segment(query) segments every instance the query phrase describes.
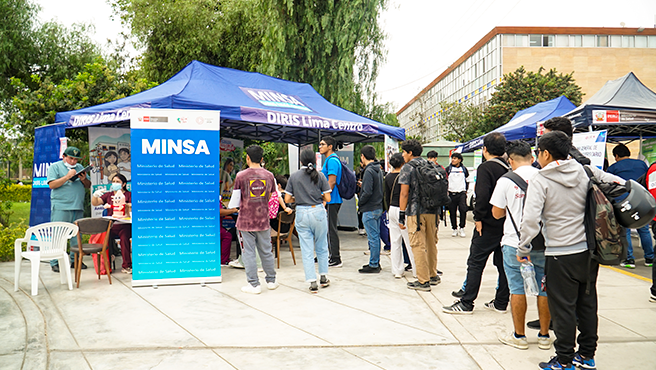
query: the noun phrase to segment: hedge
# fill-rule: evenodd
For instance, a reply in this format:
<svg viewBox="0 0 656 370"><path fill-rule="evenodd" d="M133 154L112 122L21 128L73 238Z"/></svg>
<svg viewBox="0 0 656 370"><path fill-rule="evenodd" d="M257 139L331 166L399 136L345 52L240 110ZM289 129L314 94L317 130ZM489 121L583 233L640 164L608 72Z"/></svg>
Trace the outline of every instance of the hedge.
<svg viewBox="0 0 656 370"><path fill-rule="evenodd" d="M31 202L31 194L32 186L26 185L21 185L13 184L3 189L0 188L0 201L25 202Z"/></svg>

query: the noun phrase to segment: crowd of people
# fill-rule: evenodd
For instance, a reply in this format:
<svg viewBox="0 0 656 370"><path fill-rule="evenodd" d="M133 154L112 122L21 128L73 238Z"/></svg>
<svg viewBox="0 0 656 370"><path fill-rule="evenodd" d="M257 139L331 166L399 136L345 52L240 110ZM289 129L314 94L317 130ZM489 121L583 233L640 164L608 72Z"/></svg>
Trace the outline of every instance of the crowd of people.
<svg viewBox="0 0 656 370"><path fill-rule="evenodd" d="M598 324L596 283L599 266L589 255L584 220L588 182L585 167L600 181L623 184L628 180L637 180L652 170L641 161L631 159L629 148L620 144L612 151L616 161L606 172L595 167L572 146L572 126L569 120L559 117L545 122L545 134L540 138L535 152L523 141L507 142L502 133L491 133L485 136L482 150L485 161L478 167L474 191L476 200L473 212L475 226L472 231L466 278L461 290L452 293L458 300L442 309L446 314L472 314L481 285L483 271L490 255L499 274L494 300L484 303L484 308L498 312L506 312L510 304L514 330L498 338L503 343L522 350L530 348L526 333L527 294L522 269L531 262L534 271L536 291L528 292L537 297L538 319L527 326L538 329L537 344L543 351L555 347L556 356L538 365L545 369L595 369ZM415 279L406 284L409 289L428 291L441 281L437 263L439 221L445 214L427 205L423 198L421 174L427 166L440 167L448 176L449 212L453 237L466 237L468 171L459 152L451 155L451 164L445 169L436 163L437 152L428 153L428 160L422 157L423 146L415 139L401 143L401 152L389 157L390 172L385 174L372 146L366 145L360 149L361 176L358 205L367 238L369 261L358 270L362 274L380 273L381 229L388 227L392 275L399 279L409 270ZM338 144L331 136L321 139L319 150L326 157L323 168L318 172L315 153L308 148L300 153L301 166L279 190L285 192L281 210L295 203L296 223L306 280L312 293L330 285L328 277L329 267L342 267L336 219L342 203L338 186L342 178L342 165L336 154ZM268 289L277 288L269 231L267 199L278 196L274 183L282 184L285 178L276 180L271 173L261 168L262 147L252 146L246 149L248 168L238 173L234 181L234 189L241 192L237 230L240 235L248 284L241 289L248 293L261 293L254 251L259 254ZM645 265L653 267L654 253L648 226L638 229L645 255ZM630 247L623 267L635 268L635 261ZM656 303L656 287L652 287L650 300ZM556 341L551 340L550 329L556 333Z"/></svg>

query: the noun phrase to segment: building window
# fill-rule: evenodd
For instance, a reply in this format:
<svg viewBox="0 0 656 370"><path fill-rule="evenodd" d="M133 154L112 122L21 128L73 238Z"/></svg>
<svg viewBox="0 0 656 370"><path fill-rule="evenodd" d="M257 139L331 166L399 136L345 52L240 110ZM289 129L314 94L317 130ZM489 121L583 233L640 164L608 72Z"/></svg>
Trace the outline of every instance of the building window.
<svg viewBox="0 0 656 370"><path fill-rule="evenodd" d="M542 38L542 46L547 47L553 47L554 45L554 35L543 35Z"/></svg>
<svg viewBox="0 0 656 370"><path fill-rule="evenodd" d="M556 35L556 46L559 47L568 47L569 45L569 35Z"/></svg>
<svg viewBox="0 0 656 370"><path fill-rule="evenodd" d="M515 38L515 45L519 47L528 47L529 45L529 39L528 35L516 35Z"/></svg>
<svg viewBox="0 0 656 370"><path fill-rule="evenodd" d="M656 48L656 36L648 36L648 47L651 48Z"/></svg>
<svg viewBox="0 0 656 370"><path fill-rule="evenodd" d="M571 35L570 38L570 46L577 47L581 47L582 45L582 36L580 35Z"/></svg>
<svg viewBox="0 0 656 370"><path fill-rule="evenodd" d="M595 45L595 35L583 35L583 47L594 47Z"/></svg>
<svg viewBox="0 0 656 370"><path fill-rule="evenodd" d="M610 46L613 47L621 47L622 45L622 36L620 35L614 35L610 36Z"/></svg>
<svg viewBox="0 0 656 370"><path fill-rule="evenodd" d="M647 36L635 36L635 47L640 48L646 48L647 46Z"/></svg>
<svg viewBox="0 0 656 370"><path fill-rule="evenodd" d="M633 36L623 36L622 39L622 47L625 47L630 48L635 47L635 41Z"/></svg>
<svg viewBox="0 0 656 370"><path fill-rule="evenodd" d="M597 46L600 47L608 47L609 45L608 40L608 36L606 35L598 35L597 38Z"/></svg>
<svg viewBox="0 0 656 370"><path fill-rule="evenodd" d="M529 46L534 47L538 47L542 46L542 35L529 35Z"/></svg>

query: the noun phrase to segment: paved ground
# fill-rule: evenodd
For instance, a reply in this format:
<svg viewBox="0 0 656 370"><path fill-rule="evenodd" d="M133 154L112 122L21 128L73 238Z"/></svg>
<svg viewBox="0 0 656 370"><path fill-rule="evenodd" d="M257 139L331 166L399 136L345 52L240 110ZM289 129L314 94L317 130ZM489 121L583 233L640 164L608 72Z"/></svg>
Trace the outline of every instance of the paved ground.
<svg viewBox="0 0 656 370"><path fill-rule="evenodd" d="M512 329L511 315L486 311L482 303L491 299L496 282L495 268L489 263L474 314L460 317L443 314L439 308L452 302L451 291L458 289L464 278L470 238L451 238L449 230L443 229L440 234L438 268L444 272L443 282L429 293L412 291L405 288L406 279L395 280L389 269L389 256L382 257L383 272L373 275L359 275L356 269L367 262L366 239L353 232L342 232L344 268L330 269L331 286L312 296L307 289L300 260L300 250L296 250L298 265L294 266L288 251L282 252L283 260L278 275L281 288L255 296L242 293L239 288L245 284L244 271L229 268L223 269L223 283L210 285L162 286L158 288L130 288L130 275L114 273L112 286L105 277L98 281L91 269L83 271L80 289L69 291L59 283L59 276L43 266L38 297L30 296L28 263L24 262L19 292L13 292L14 263L0 263L0 369L313 369L537 369L537 363L548 359L554 352L537 349L535 332L528 331L531 349L522 351L500 344L496 336ZM656 304L648 302L649 281L602 267L599 278L599 348L596 358L600 369L628 368L635 369L653 369L656 350ZM537 318L535 302L530 302L528 318Z"/></svg>

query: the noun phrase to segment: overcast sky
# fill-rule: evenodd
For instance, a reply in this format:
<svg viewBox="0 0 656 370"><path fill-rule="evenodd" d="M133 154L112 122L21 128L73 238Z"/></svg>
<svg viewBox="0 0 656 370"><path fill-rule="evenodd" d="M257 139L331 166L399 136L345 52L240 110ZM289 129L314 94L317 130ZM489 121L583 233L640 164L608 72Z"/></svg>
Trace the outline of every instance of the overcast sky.
<svg viewBox="0 0 656 370"><path fill-rule="evenodd" d="M594 1L566 0L537 1L533 0L462 0L458 1L434 0L389 0L388 10L381 16L381 23L388 36L386 43L387 61L381 69L376 86L382 102L392 102L396 110L400 108L462 55L487 33L497 26L555 26L586 27L621 27L622 22L628 27L654 27L656 20L656 0L598 0ZM36 0L42 7L41 20L55 19L66 25L78 22L93 23L96 28L96 40L104 46L107 39L114 39L121 29L120 22L110 20L112 10L105 0Z"/></svg>

